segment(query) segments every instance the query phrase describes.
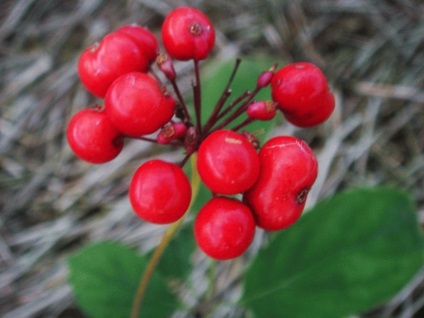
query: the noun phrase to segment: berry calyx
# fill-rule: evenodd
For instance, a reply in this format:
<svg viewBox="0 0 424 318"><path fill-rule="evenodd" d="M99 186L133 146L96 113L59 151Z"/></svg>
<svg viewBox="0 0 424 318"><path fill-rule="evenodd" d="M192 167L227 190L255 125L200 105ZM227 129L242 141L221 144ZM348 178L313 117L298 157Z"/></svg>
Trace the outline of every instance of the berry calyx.
<svg viewBox="0 0 424 318"><path fill-rule="evenodd" d="M307 195L316 179L317 175L318 164L315 155L308 145L303 140L290 136L279 136L268 140L262 147L259 154L261 173L257 181L252 188L245 192L244 197L244 201L249 205L253 212L258 226L266 230L280 230L286 228L296 222L301 215L304 208Z"/></svg>
<svg viewBox="0 0 424 318"><path fill-rule="evenodd" d="M81 159L90 163L99 164L113 160L122 151L124 143L123 137L100 107L95 108L85 109L78 112L72 117L68 125L66 134L69 145L75 154Z"/></svg>
<svg viewBox="0 0 424 318"><path fill-rule="evenodd" d="M180 219L188 209L191 198L191 188L189 180L182 169L176 164L157 159L145 162L137 169L132 178L129 190L129 198L136 214L143 220L157 224L165 224L172 223Z"/></svg>
<svg viewBox="0 0 424 318"><path fill-rule="evenodd" d="M156 80L149 75L144 73L133 72L124 75L118 78L110 87L105 97L105 106L106 112L114 124L123 134L133 137L137 137L155 132L168 122L170 121L174 113L176 102L164 89Z"/></svg>
<svg viewBox="0 0 424 318"><path fill-rule="evenodd" d="M332 110L329 112L328 101L329 87L325 76L319 68L313 64L306 62L299 62L286 65L275 73L271 81L271 92L273 100L278 103L280 109L286 117L290 118L292 123L297 122L297 118L300 122L307 118L308 126L313 126L321 123L327 119L331 114Z"/></svg>
<svg viewBox="0 0 424 318"><path fill-rule="evenodd" d="M78 73L81 80L85 87L94 95L98 97L103 98L112 82L120 76L127 73L136 71L143 72L147 71L149 66L149 62L139 49L138 45L134 41L131 36L126 35L122 32L112 33L107 35L99 42L89 47L80 55L78 63Z"/></svg>
<svg viewBox="0 0 424 318"><path fill-rule="evenodd" d="M249 207L237 200L223 197L215 197L206 203L201 209L196 217L194 224L194 233L197 244L206 255L218 260L226 260L238 257L244 253L250 245L253 239L255 231L255 221Z"/></svg>
<svg viewBox="0 0 424 318"><path fill-rule="evenodd" d="M212 192L222 194L234 194L241 193L250 188L256 181L259 175L259 160L255 149L249 141L242 134L228 130L219 130L210 134L200 145L198 151L197 166L200 177L205 184Z"/></svg>
<svg viewBox="0 0 424 318"><path fill-rule="evenodd" d="M212 23L206 15L197 9L190 7L182 7L172 10L166 17L162 26L162 38L165 48L169 55L175 59L183 61L193 59L198 61L206 58L213 48L215 41L215 31Z"/></svg>

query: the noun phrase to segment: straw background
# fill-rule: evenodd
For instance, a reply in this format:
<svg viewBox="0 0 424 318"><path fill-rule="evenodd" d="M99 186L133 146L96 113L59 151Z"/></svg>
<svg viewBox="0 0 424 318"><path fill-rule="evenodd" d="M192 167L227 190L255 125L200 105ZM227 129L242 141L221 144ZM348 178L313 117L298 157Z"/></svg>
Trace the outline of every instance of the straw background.
<svg viewBox="0 0 424 318"><path fill-rule="evenodd" d="M70 152L64 134L69 117L78 110L97 102L79 83L76 64L80 51L120 25L136 22L147 27L159 36L162 18L175 6L192 5L207 13L217 28L217 43L213 55L218 59L244 54L268 53L286 62L306 60L319 65L327 75L336 94L337 109L326 125L303 131L286 124L277 127L273 134L291 133L307 140L317 153L321 168L319 177L309 200L309 205L340 190L362 185L392 185L407 190L415 200L420 220L424 223L424 6L422 0L384 0L378 1L356 0L236 0L194 1L134 0L130 1L92 0L2 0L0 6L0 315L5 318L26 317L83 317L74 304L70 288L66 282L66 257L83 245L97 240L115 239L145 251L155 246L164 229L140 222L133 215L126 196L131 174L141 162L153 156L159 156L175 161L181 158L180 153L141 142L129 142L118 160L101 166L93 166L80 161ZM420 275L389 303L363 315L367 317L413 317L424 304L424 276ZM223 280L217 284L219 297L225 298L237 282L237 268L225 265L218 269ZM183 90L189 90L189 68L182 64L177 64L183 75Z"/></svg>

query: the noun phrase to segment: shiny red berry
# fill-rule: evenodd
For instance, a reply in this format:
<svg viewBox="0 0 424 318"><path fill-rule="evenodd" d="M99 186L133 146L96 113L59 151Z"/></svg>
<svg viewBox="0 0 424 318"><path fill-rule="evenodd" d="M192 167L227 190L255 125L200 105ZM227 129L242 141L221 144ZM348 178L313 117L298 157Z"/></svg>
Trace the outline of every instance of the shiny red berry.
<svg viewBox="0 0 424 318"><path fill-rule="evenodd" d="M175 101L154 78L147 74L143 73L133 72L124 75L118 78L110 87L105 97L105 106L106 112L116 127L124 134L133 137L137 137L157 131L171 119L174 113L175 107Z"/></svg>
<svg viewBox="0 0 424 318"><path fill-rule="evenodd" d="M125 34L131 37L137 45L141 53L148 59L149 63L154 62L158 53L159 46L158 41L155 35L151 31L136 24L132 24L130 25L126 25L119 28L114 32Z"/></svg>
<svg viewBox="0 0 424 318"><path fill-rule="evenodd" d="M120 76L129 72L138 71L142 72L147 71L149 64L147 59L140 51L138 45L134 42L130 36L122 33L112 33L107 35L99 42L89 47L80 55L78 63L78 73L82 82L91 93L98 97L103 98L112 82Z"/></svg>
<svg viewBox="0 0 424 318"><path fill-rule="evenodd" d="M281 111L288 117L293 118L308 118L311 123L319 124L327 119L331 114L326 106L328 99L329 89L327 81L325 76L319 68L313 64L306 62L299 62L290 64L285 66L275 73L271 81L271 91L273 100L277 102Z"/></svg>
<svg viewBox="0 0 424 318"><path fill-rule="evenodd" d="M287 121L299 127L307 128L308 127L312 127L318 125L322 123L330 117L334 110L335 106L335 101L334 96L329 90L326 97L323 101L322 105L319 111L315 112L308 113L300 115L293 115L289 113L285 113L284 115Z"/></svg>
<svg viewBox="0 0 424 318"><path fill-rule="evenodd" d="M259 159L255 149L243 135L233 131L227 130L219 130L210 134L201 144L198 150L197 166L200 177L205 184L212 192L222 194L235 194L243 192L251 187L256 181L259 175Z"/></svg>
<svg viewBox="0 0 424 318"><path fill-rule="evenodd" d="M176 164L157 159L145 162L137 169L132 178L129 190L129 197L136 214L141 218L146 221L158 224L165 224L174 222L180 219L188 209L191 198L191 188L189 180L182 169Z"/></svg>
<svg viewBox="0 0 424 318"><path fill-rule="evenodd" d="M250 245L254 237L255 229L255 221L249 208L244 204L237 200L223 197L215 197L206 203L201 209L196 217L194 224L194 232L196 241L201 250L206 254L211 257L218 260L228 260L242 255Z"/></svg>
<svg viewBox="0 0 424 318"><path fill-rule="evenodd" d="M192 59L197 60L203 60L210 54L215 42L215 31L213 25L207 16L197 9L190 7L179 7L170 12L168 16L166 17L162 26L162 39L166 50L170 56L178 60L188 60Z"/></svg>
<svg viewBox="0 0 424 318"><path fill-rule="evenodd" d="M70 146L74 153L81 159L91 163L98 164L107 162L115 158L121 151L123 147L123 137L103 111L98 108L94 108L92 109L85 109L80 111L73 116L70 121L67 128L67 139Z"/></svg>
<svg viewBox="0 0 424 318"><path fill-rule="evenodd" d="M249 205L253 212L258 226L266 230L280 230L286 228L291 225L300 217L303 210L308 193L317 177L318 166L316 158L313 152L307 144L303 140L290 136L279 136L268 140L263 146L259 152L261 171L259 178L255 185L244 194L244 201Z"/></svg>

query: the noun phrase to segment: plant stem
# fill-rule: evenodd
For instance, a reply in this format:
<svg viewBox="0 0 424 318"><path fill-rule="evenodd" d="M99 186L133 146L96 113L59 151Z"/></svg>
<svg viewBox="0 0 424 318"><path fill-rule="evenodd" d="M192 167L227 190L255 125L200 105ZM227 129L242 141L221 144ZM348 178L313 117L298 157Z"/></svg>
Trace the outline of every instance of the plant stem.
<svg viewBox="0 0 424 318"><path fill-rule="evenodd" d="M208 271L208 276L209 284L205 297L207 301L208 301L212 300L215 292L216 284L216 273L217 263L215 260L211 260Z"/></svg>
<svg viewBox="0 0 424 318"><path fill-rule="evenodd" d="M177 97L182 109L182 111L186 121L190 122L191 121L191 117L186 105L185 101L178 86L176 81L174 80L172 81L170 81L170 82Z"/></svg>
<svg viewBox="0 0 424 318"><path fill-rule="evenodd" d="M220 124L214 129L221 129L226 126L245 112L249 105L257 94L261 89L260 87L257 87L250 93L247 91L239 97L247 98L235 111ZM233 103L226 109L227 110L221 114L223 115L229 112L237 103L233 104ZM244 99L240 99L240 101L242 100ZM240 128L242 127L238 127L238 129Z"/></svg>
<svg viewBox="0 0 424 318"><path fill-rule="evenodd" d="M216 118L217 121L221 119L226 115L238 104L246 98L250 96L251 94L251 92L250 91L246 91L243 93L229 104L225 110Z"/></svg>
<svg viewBox="0 0 424 318"><path fill-rule="evenodd" d="M227 83L222 93L220 98L215 106L213 111L208 121L205 125L204 129L204 133L207 133L208 131L213 125L216 121L220 111L227 100L231 93L231 91L230 87L238 70L241 60L240 58L237 58L234 67Z"/></svg>
<svg viewBox="0 0 424 318"><path fill-rule="evenodd" d="M195 60L194 60L195 82L193 85L194 105L196 120L196 128L199 135L201 135L202 131L201 116L201 89L200 76L200 72L199 61Z"/></svg>
<svg viewBox="0 0 424 318"><path fill-rule="evenodd" d="M153 253L141 278L138 288L134 297L130 318L138 318L143 300L149 284L150 280L153 275L158 263L166 248L182 224L186 215L188 214L197 196L200 185L200 178L197 172L196 165L197 154L193 153L190 158L191 175L192 197L188 210L182 218L169 226L162 237L160 242Z"/></svg>
<svg viewBox="0 0 424 318"><path fill-rule="evenodd" d="M245 120L236 126L231 129L231 130L236 131L237 131L254 121L254 119L250 118L246 118Z"/></svg>

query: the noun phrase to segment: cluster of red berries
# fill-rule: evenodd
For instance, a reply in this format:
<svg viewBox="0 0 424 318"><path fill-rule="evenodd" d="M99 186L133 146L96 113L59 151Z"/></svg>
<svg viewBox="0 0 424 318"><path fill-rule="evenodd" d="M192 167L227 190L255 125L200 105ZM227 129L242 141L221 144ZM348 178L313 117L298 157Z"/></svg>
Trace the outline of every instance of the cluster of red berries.
<svg viewBox="0 0 424 318"><path fill-rule="evenodd" d="M240 130L254 120L271 120L279 109L288 121L300 127L312 127L325 121L334 110L334 97L321 70L309 62L292 63L276 71L276 65L258 75L256 87L229 102L231 81L238 67L239 60L207 123L201 123L201 96L199 62L209 56L215 41L214 26L205 14L191 7L181 7L174 10L165 18L162 28L162 40L166 53L160 53L158 41L153 33L138 25L124 26L107 35L98 43L88 48L81 54L78 65L78 73L83 84L93 95L104 99L104 105L80 110L69 122L67 136L70 147L79 158L92 163L103 163L114 159L124 147L124 138L135 138L150 142L184 147L186 155L179 164L153 159L144 163L134 172L129 189L129 197L136 214L144 220L158 224L172 223L182 218L190 204L192 194L191 185L182 167L192 154L197 153L197 169L201 179L212 194L212 198L201 208L194 221L194 234L199 247L212 258L223 260L240 256L252 242L256 227L272 231L284 229L291 225L300 217L309 191L317 176L318 164L313 152L305 142L293 136L274 137L260 146L257 138L249 132ZM194 108L189 110L178 87L173 60L194 61L195 78L193 82ZM254 100L257 93L267 87L271 88L272 100ZM161 79L166 78L173 89L175 98L171 95ZM244 121L232 128L227 128L235 119L245 116Z"/></svg>

